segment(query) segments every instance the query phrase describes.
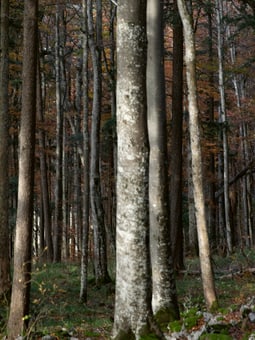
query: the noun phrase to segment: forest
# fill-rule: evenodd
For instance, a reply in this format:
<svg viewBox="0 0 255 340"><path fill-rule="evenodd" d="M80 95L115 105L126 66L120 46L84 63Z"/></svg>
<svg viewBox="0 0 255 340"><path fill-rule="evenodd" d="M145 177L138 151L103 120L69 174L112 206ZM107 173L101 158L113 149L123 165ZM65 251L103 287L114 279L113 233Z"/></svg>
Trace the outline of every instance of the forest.
<svg viewBox="0 0 255 340"><path fill-rule="evenodd" d="M255 0L49 0L1 0L0 5L0 300L0 336L4 339L80 340L85 339L143 340L156 339L251 339L255 339L255 137L254 133L255 43Z"/></svg>

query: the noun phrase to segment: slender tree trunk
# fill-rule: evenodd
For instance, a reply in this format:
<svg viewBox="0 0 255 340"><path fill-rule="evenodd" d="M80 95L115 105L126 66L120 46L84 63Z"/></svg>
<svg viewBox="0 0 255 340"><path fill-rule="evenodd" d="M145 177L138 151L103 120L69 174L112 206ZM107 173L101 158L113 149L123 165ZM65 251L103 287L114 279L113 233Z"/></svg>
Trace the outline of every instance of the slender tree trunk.
<svg viewBox="0 0 255 340"><path fill-rule="evenodd" d="M244 239L246 247L250 247L252 244L253 235L252 237L251 205L250 198L250 176L248 173L242 180L242 207L243 205L242 213L243 217L242 222L244 229L244 235L242 235ZM245 98L244 81L245 82L243 74L235 74L234 72L232 79L233 84L236 98L236 105L238 109L240 116L242 115L242 103ZM241 139L241 148L243 163L244 167L248 166L249 161L251 157L248 152L247 137L247 123L244 119L241 123L239 128ZM232 65L235 67L236 61L236 44L233 37L231 35L230 27L228 25L227 30L227 37L232 43L230 47L230 57ZM238 212L231 205L231 200L230 203L230 209L235 216ZM233 243L234 246L239 246L233 242ZM232 32L233 36L236 32ZM233 220L232 223L234 225Z"/></svg>
<svg viewBox="0 0 255 340"><path fill-rule="evenodd" d="M46 248L47 260L52 263L53 257L53 252L52 231L51 220L50 203L48 181L48 170L46 157L45 152L46 147L45 140L44 124L43 103L42 96L40 68L39 61L38 57L37 66L37 112L38 122L40 125L38 130L39 150L40 163L41 185L42 205L43 215L43 219L41 228L44 230L44 234L41 236L45 237L46 244Z"/></svg>
<svg viewBox="0 0 255 340"><path fill-rule="evenodd" d="M90 188L89 183L90 156L89 151L89 137L88 110L89 106L88 99L88 86L89 82L88 73L88 41L87 18L87 0L82 0L83 20L83 68L82 66L83 74L82 82L83 86L83 146L84 154L83 177L84 182L83 191L83 214L82 237L81 264L81 277L80 296L80 300L87 303L87 286L88 264L88 252L89 230L89 192Z"/></svg>
<svg viewBox="0 0 255 340"><path fill-rule="evenodd" d="M62 166L61 175L61 195L62 193L61 200L61 215L62 220L61 229L61 233L62 237L60 242L61 242L60 253L61 251L61 258L64 260L69 259L70 255L69 243L72 236L70 228L70 204L71 200L68 196L70 192L69 178L68 174L72 172L68 166L70 164L72 168L72 160L69 158L73 156L65 150L66 140L66 130L65 125L66 121L63 116L63 124L62 145L62 154L61 161L62 159L61 168ZM63 115L64 117L64 109L63 111ZM63 89L62 92L63 95Z"/></svg>
<svg viewBox="0 0 255 340"><path fill-rule="evenodd" d="M25 329L27 317L29 313L30 288L31 276L31 250L33 219L33 195L34 173L35 135L36 90L37 38L38 40L37 25L37 0L25 0L24 15L24 40L23 55L25 56L23 60L22 79L22 103L21 122L19 140L19 172L18 195L18 204L15 241L14 250L14 263L13 284L9 318L7 327L8 335L8 339L15 339L18 335L22 334Z"/></svg>
<svg viewBox="0 0 255 340"><path fill-rule="evenodd" d="M198 239L197 235L196 218L194 199L193 181L192 178L192 160L191 162L192 155L191 151L190 140L189 139L187 143L188 145L188 158L187 160L188 164L187 168L188 184L188 204L189 226L189 230L188 235L189 243L188 247L191 255L196 256L198 255Z"/></svg>
<svg viewBox="0 0 255 340"><path fill-rule="evenodd" d="M151 302L151 284L149 238L149 212L148 191L149 151L147 131L146 96L146 71L147 49L146 24L146 0L119 0L117 10L117 126L118 144L117 193L117 210L116 259L117 263L116 275L115 315L114 320L113 339L139 339L151 333L156 333L153 328Z"/></svg>
<svg viewBox="0 0 255 340"><path fill-rule="evenodd" d="M228 143L227 124L227 120L225 102L225 86L224 82L223 55L222 27L223 9L222 4L222 0L217 0L216 4L216 8L218 41L217 49L218 51L218 68L219 82L220 104L220 122L222 126L223 152L223 171L224 193L224 215L225 219L226 235L227 247L228 253L232 253L232 235L229 214L230 209L229 196L229 168Z"/></svg>
<svg viewBox="0 0 255 340"><path fill-rule="evenodd" d="M172 123L171 146L170 169L171 178L170 183L170 220L171 238L174 268L179 269L184 268L184 261L183 236L182 213L182 139L183 135L182 131L183 125L183 32L182 23L178 11L177 3L176 0L174 2L174 14L175 12L173 27L173 78L172 99Z"/></svg>
<svg viewBox="0 0 255 340"><path fill-rule="evenodd" d="M164 67L164 50L163 27L163 5L160 1L148 0L147 5L147 32L148 44L147 67L147 92L148 124L150 151L149 174L149 198L150 220L150 247L152 274L152 306L154 314L159 323L168 323L169 320L178 318L179 314L172 259L170 237L169 214L168 165L167 160L168 156L167 152L166 121L165 86Z"/></svg>
<svg viewBox="0 0 255 340"><path fill-rule="evenodd" d="M112 133L112 139L113 143L112 148L112 169L113 169L112 173L113 179L111 182L111 192L112 196L111 203L111 238L113 241L112 247L114 252L114 257L116 256L115 251L116 253L116 181L117 173L116 175L117 163L117 146L116 139L117 141L116 130L116 74L115 70L116 66L115 59L116 44L115 39L115 30L116 14L117 10L115 5L111 2L111 17L110 28L111 50L110 54L111 86L111 117L113 122Z"/></svg>
<svg viewBox="0 0 255 340"><path fill-rule="evenodd" d="M72 183L73 191L73 196L71 205L72 207L72 215L73 235L75 246L75 250L74 257L78 256L81 250L80 246L81 244L80 239L81 233L80 235L82 220L81 213L82 213L80 196L81 198L81 164L78 150L79 148L79 141L76 141L73 146L72 158L73 158L72 164L73 170ZM76 137L80 132L80 118L81 106L76 99L76 109L77 111L74 117L74 121L75 133ZM79 86L76 86L77 94L79 90ZM79 83L79 81L76 82Z"/></svg>
<svg viewBox="0 0 255 340"><path fill-rule="evenodd" d="M102 44L99 31L97 32L98 42L97 40L98 46L95 45L92 9L92 1L88 0L87 6L88 12L88 26L89 38L88 42L92 58L93 70L93 102L92 113L91 132L90 155L90 196L92 220L94 240L94 266L97 285L98 284L109 281L109 276L107 270L107 262L106 239L104 215L101 193L100 164L100 155L99 153L100 139L101 108L102 92L101 58L100 57L101 53L97 50L101 50ZM97 3L97 11L101 12L101 1ZM97 16L97 25L100 25L101 14Z"/></svg>
<svg viewBox="0 0 255 340"><path fill-rule="evenodd" d="M63 100L64 93L62 87L62 77L61 66L63 55L63 48L61 38L62 22L61 17L63 14L63 10L62 6L58 0L56 6L56 30L55 53L56 84L56 113L57 117L56 146L56 167L55 182L56 180L55 189L55 207L54 224L53 235L54 257L54 262L60 262L61 260L62 243L63 231L63 205L62 201L63 195L63 185L62 181L63 173L63 123L64 119Z"/></svg>
<svg viewBox="0 0 255 340"><path fill-rule="evenodd" d="M9 0L1 0L1 20L0 27L1 31L0 42L1 55L0 64L0 141L1 139L0 148L0 236L0 299L6 295L10 290L11 283L10 276L10 263L9 240L9 218L8 214L9 208L9 180L8 176L9 164L9 140L10 142L9 133L9 102L8 87L9 83L8 79L9 75L8 50L9 41L8 37L9 33Z"/></svg>
<svg viewBox="0 0 255 340"><path fill-rule="evenodd" d="M196 217L198 236L200 263L205 300L209 310L215 308L217 305L217 301L214 283L208 235L207 230L205 210L205 204L203 188L202 161L199 126L197 92L195 62L195 46L194 35L191 18L188 12L186 5L185 0L178 0L178 6L184 29L185 52L186 72L188 90L189 122L192 162L192 174L194 197L196 212Z"/></svg>
<svg viewBox="0 0 255 340"><path fill-rule="evenodd" d="M215 249L217 245L216 236L216 200L215 195L216 189L215 182L216 184L215 175L216 177L215 170L216 170L215 163L215 154L212 150L209 155L209 164L208 168L210 175L211 180L208 184L208 194L209 198L208 215L208 230L211 243L211 249ZM213 26L212 22L213 8L213 4L211 0L207 7L208 29L208 42L209 62L211 70L209 70L209 85L211 89L211 93L208 99L208 110L210 123L213 124L215 123L214 110L215 109L214 104L215 99L213 94L215 73L213 69L214 58L213 51Z"/></svg>

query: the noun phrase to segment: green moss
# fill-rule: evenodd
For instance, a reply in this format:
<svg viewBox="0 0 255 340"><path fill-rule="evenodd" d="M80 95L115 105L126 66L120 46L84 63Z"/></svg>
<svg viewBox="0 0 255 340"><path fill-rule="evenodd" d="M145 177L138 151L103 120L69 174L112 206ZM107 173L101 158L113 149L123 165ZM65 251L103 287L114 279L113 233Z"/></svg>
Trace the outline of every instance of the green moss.
<svg viewBox="0 0 255 340"><path fill-rule="evenodd" d="M198 307L193 307L191 308L190 308L184 311L182 314L184 318L193 316L198 315L196 314L200 311L196 308Z"/></svg>
<svg viewBox="0 0 255 340"><path fill-rule="evenodd" d="M182 321L178 320L177 320L170 322L168 325L170 331L173 332L180 332L182 328Z"/></svg>
<svg viewBox="0 0 255 340"><path fill-rule="evenodd" d="M229 331L230 325L226 324L217 324L210 326L210 331L213 333L220 334L224 334L228 335Z"/></svg>
<svg viewBox="0 0 255 340"><path fill-rule="evenodd" d="M219 308L217 300L216 302L215 300L210 308L210 312L216 312L218 309Z"/></svg>
<svg viewBox="0 0 255 340"><path fill-rule="evenodd" d="M158 324L163 328L167 326L169 322L176 320L178 317L178 316L174 308L174 307L170 308L167 308L159 310L154 316L155 319Z"/></svg>
<svg viewBox="0 0 255 340"><path fill-rule="evenodd" d="M187 330L189 330L196 326L198 322L198 321L201 317L198 315L196 316L191 316L184 319L184 325Z"/></svg>
<svg viewBox="0 0 255 340"><path fill-rule="evenodd" d="M229 308L221 308L223 307L219 308L218 309L217 311L223 315L227 315L229 312Z"/></svg>

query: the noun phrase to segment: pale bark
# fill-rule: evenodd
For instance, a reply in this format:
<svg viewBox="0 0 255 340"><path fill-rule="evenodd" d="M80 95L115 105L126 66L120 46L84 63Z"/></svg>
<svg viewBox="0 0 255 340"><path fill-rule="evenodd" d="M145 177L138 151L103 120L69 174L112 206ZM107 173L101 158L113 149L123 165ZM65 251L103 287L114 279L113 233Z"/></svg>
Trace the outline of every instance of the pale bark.
<svg viewBox="0 0 255 340"><path fill-rule="evenodd" d="M172 319L177 319L179 315L171 250L169 214L168 166L166 119L165 87L164 66L163 14L163 6L161 2L153 0L147 1L147 32L148 44L147 67L147 96L148 118L148 126L150 150L149 173L149 201L150 223L150 247L152 274L152 306L155 317L160 324L167 323Z"/></svg>
<svg viewBox="0 0 255 340"><path fill-rule="evenodd" d="M146 67L147 51L146 22L146 0L119 0L117 11L117 131L118 138L117 197L116 274L115 315L114 320L113 339L138 339L152 332L151 283L149 241L149 217L148 186L149 152L147 131L146 96Z"/></svg>
<svg viewBox="0 0 255 340"><path fill-rule="evenodd" d="M218 67L219 84L220 102L220 108L219 106L220 113L219 115L222 128L223 159L223 171L224 193L224 213L226 233L227 249L229 254L233 251L232 244L232 235L230 221L229 213L230 209L229 196L229 158L228 143L227 124L227 120L225 100L225 83L224 78L223 57L223 42L222 31L223 7L222 0L217 0L216 4L217 30L217 35Z"/></svg>
<svg viewBox="0 0 255 340"><path fill-rule="evenodd" d="M36 90L37 41L38 37L37 32L37 0L26 0L24 4L24 36L23 55L26 56L23 60L22 77L22 103L21 122L19 138L19 172L18 195L18 204L15 241L14 250L14 264L13 283L9 318L7 327L8 335L8 339L13 339L22 334L26 327L27 319L29 312L30 286L31 276L31 249L33 218L33 195L34 173L35 135Z"/></svg>
<svg viewBox="0 0 255 340"><path fill-rule="evenodd" d="M198 115L199 111L198 106L196 77L195 60L195 46L194 35L191 18L188 12L186 5L185 0L178 0L178 6L184 29L185 52L186 72L188 91L189 122L192 166L192 175L197 226L200 262L204 295L208 310L217 307L217 302L212 269L211 258L207 228L205 209L205 202L203 188L202 159L200 135Z"/></svg>
<svg viewBox="0 0 255 340"><path fill-rule="evenodd" d="M9 143L10 139L9 134L9 107L8 84L9 84L8 77L9 73L8 52L8 45L9 41L8 37L9 31L9 0L1 0L1 23L0 30L1 28L0 47L1 51L0 68L0 141L1 139L0 148L0 236L0 298L2 298L5 294L9 292L11 284L10 277L10 263L9 240L9 218L8 214L9 208L9 183L8 172L9 156L8 158L9 150Z"/></svg>

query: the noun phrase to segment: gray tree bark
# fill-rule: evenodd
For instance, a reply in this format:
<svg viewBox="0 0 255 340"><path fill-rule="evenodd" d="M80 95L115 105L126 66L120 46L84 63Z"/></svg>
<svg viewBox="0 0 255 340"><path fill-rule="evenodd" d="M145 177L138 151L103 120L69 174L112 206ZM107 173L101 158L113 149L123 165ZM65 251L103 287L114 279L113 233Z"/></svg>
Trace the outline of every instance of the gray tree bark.
<svg viewBox="0 0 255 340"><path fill-rule="evenodd" d="M191 18L188 12L186 5L185 0L178 0L178 6L183 25L184 31L185 50L186 72L188 91L189 122L191 150L192 170L192 175L197 226L200 262L204 295L208 310L215 308L217 305L217 301L214 283L209 243L205 210L205 202L203 188L202 159L198 114L199 110L198 109L196 76L195 61L195 46L194 35Z"/></svg>
<svg viewBox="0 0 255 340"><path fill-rule="evenodd" d="M146 95L146 71L147 49L146 24L146 0L119 0L117 10L117 133L118 137L117 186L117 201L116 266L116 281L115 312L113 334L113 339L138 339L150 333L156 333L153 329L153 319L151 304L151 284L149 238L149 213L148 190L149 152L147 128Z"/></svg>
<svg viewBox="0 0 255 340"><path fill-rule="evenodd" d="M164 64L163 14L163 2L152 0L148 0L147 5L147 32L148 44L147 67L147 96L148 118L148 126L150 150L149 167L149 202L150 224L150 247L152 274L152 306L155 318L161 324L168 323L169 320L179 318L179 314L171 250L169 214L168 166L167 157L168 159L167 145L165 87Z"/></svg>
<svg viewBox="0 0 255 340"><path fill-rule="evenodd" d="M23 55L26 56L23 60L22 77L22 103L21 122L19 138L19 171L18 194L18 204L14 250L14 264L13 283L11 299L10 311L7 328L9 339L15 339L18 335L22 334L26 327L27 318L29 310L31 272L31 250L33 219L33 195L34 173L35 135L36 90L37 38L38 40L37 27L37 7L38 5L36 0L26 0L24 3L24 32Z"/></svg>

